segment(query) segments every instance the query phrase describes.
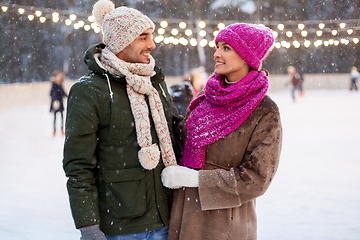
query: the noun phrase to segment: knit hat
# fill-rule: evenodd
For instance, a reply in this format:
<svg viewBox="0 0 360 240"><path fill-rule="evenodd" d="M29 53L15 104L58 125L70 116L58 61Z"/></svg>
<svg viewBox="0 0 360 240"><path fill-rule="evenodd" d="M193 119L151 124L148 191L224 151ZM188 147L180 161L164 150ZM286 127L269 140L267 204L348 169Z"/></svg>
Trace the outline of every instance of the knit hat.
<svg viewBox="0 0 360 240"><path fill-rule="evenodd" d="M272 50L275 40L271 29L261 25L253 24L239 23L230 25L219 32L215 39L216 44L220 41L224 42L230 45L240 56L249 66L255 70L259 70L262 61L266 56L267 53Z"/></svg>
<svg viewBox="0 0 360 240"><path fill-rule="evenodd" d="M109 0L100 0L94 4L92 13L95 19L95 21L102 29L103 37L103 41L108 48L115 54L119 53L149 28L155 29L154 23L146 16L137 10L132 8L124 7L119 7L115 9L114 3Z"/></svg>

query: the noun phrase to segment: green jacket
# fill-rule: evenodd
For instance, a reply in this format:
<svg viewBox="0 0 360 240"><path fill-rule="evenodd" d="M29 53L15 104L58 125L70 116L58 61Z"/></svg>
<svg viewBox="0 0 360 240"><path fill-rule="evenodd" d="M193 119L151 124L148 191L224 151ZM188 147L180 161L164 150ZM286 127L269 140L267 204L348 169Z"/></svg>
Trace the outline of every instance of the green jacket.
<svg viewBox="0 0 360 240"><path fill-rule="evenodd" d="M127 97L125 76L117 77L102 69L95 61L94 53L99 52L104 48L105 44L99 44L91 47L87 50L84 59L91 73L82 77L72 86L68 97L64 151L63 167L68 179L67 185L72 213L77 228L92 224L100 224L100 229L107 235L118 235L138 233L158 229L169 225L169 190L162 186L160 175L164 166L161 160L157 167L150 171L142 168L137 155L140 148L137 142L136 131L128 97ZM173 134L173 130L181 119L168 92L161 69L155 68L156 75L151 78L152 84L159 93L163 106L173 143L175 143ZM151 116L150 117L153 143L159 143ZM110 86L113 92L112 98L110 95ZM110 85L108 84L106 74L109 79Z"/></svg>

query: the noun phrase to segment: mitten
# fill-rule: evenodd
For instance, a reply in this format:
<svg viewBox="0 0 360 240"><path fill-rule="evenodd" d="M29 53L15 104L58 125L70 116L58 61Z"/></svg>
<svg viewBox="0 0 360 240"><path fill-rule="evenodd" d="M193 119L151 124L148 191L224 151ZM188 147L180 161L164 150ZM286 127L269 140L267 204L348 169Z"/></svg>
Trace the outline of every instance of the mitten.
<svg viewBox="0 0 360 240"><path fill-rule="evenodd" d="M199 185L199 171L185 167L181 166L168 166L162 171L161 175L161 179L164 186L168 188L176 189L182 187L198 187Z"/></svg>
<svg viewBox="0 0 360 240"><path fill-rule="evenodd" d="M105 234L100 230L99 225L89 225L91 226L87 226L79 228L80 232L81 232L81 236L80 240L106 240Z"/></svg>

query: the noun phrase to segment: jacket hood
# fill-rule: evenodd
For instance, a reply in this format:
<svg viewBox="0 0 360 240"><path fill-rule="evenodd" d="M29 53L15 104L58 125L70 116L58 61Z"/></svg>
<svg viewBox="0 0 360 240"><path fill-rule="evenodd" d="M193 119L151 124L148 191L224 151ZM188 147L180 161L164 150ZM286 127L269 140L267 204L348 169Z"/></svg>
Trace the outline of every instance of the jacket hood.
<svg viewBox="0 0 360 240"><path fill-rule="evenodd" d="M125 77L124 75L120 76L116 76L107 71L101 64L98 60L98 58L102 51L105 47L106 46L104 43L101 43L90 46L85 53L84 57L84 61L90 71L103 75L108 75L110 79L122 82L126 82ZM153 83L163 81L163 78L152 78ZM156 73L156 75L160 73L161 73L161 69L156 66L155 66L154 70Z"/></svg>

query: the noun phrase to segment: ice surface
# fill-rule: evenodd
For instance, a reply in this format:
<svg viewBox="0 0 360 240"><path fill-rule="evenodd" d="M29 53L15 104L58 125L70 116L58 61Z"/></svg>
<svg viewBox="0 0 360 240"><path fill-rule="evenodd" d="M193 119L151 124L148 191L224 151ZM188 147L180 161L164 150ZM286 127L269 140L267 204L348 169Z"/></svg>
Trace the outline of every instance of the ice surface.
<svg viewBox="0 0 360 240"><path fill-rule="evenodd" d="M332 91L307 91L304 96L293 103L289 92L275 93L270 95L279 105L284 130L283 147L279 169L269 190L257 200L258 225L258 240L309 240L314 239L339 240L360 239L360 158L359 154L360 136L360 93L343 90ZM43 239L62 240L76 240L80 238L80 233L74 227L69 206L66 188L66 182L61 163L64 138L58 130L58 135L52 137L52 114L48 113L50 101L42 104L32 104L16 105L10 108L0 108L0 190L1 194L0 201L1 210L0 219L0 239L13 240Z"/></svg>

